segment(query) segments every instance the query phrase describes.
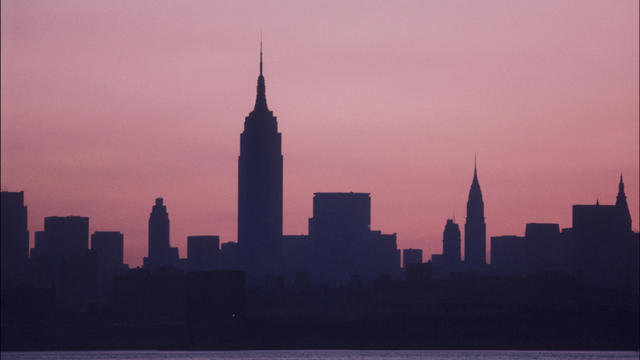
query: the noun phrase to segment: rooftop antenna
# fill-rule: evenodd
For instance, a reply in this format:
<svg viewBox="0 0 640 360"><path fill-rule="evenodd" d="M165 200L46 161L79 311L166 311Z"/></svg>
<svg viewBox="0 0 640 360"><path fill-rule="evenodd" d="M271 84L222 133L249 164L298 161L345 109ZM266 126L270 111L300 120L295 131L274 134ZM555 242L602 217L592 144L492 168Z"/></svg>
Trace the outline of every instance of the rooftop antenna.
<svg viewBox="0 0 640 360"><path fill-rule="evenodd" d="M477 167L477 152L474 152L474 171Z"/></svg>
<svg viewBox="0 0 640 360"><path fill-rule="evenodd" d="M263 66L262 57L263 53L262 46L262 30L260 30L260 75L262 75L263 71Z"/></svg>

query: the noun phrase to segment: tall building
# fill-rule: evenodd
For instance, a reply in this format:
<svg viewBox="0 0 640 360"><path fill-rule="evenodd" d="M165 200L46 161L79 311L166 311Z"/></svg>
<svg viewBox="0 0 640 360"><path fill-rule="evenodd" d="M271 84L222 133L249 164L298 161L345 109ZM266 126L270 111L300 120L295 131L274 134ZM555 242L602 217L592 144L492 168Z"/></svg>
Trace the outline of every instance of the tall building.
<svg viewBox="0 0 640 360"><path fill-rule="evenodd" d="M447 219L447 220L443 234L443 257L447 263L452 264L459 263L461 260L461 239L460 230L458 224L451 219Z"/></svg>
<svg viewBox="0 0 640 360"><path fill-rule="evenodd" d="M241 270L239 255L238 242L231 242L220 243L220 265L223 270Z"/></svg>
<svg viewBox="0 0 640 360"><path fill-rule="evenodd" d="M151 212L148 227L148 254L150 258L157 258L163 256L166 249L170 247L170 223L167 210L162 198L157 198Z"/></svg>
<svg viewBox="0 0 640 360"><path fill-rule="evenodd" d="M199 236L187 236L187 257L189 269L193 271L205 271L217 269L220 267L219 255L220 251L219 247L220 243L219 236L209 235L203 235Z"/></svg>
<svg viewBox="0 0 640 360"><path fill-rule="evenodd" d="M117 231L96 231L91 236L91 249L95 254L97 262L97 286L98 298L103 302L108 300L112 293L113 285L113 280L116 276L121 275L126 271L127 267L123 262L123 245L124 235Z"/></svg>
<svg viewBox="0 0 640 360"><path fill-rule="evenodd" d="M618 193L615 205L601 205L598 200L595 205L573 205L572 228L566 237L569 244L573 270L580 273L586 282L600 287L627 287L634 286L637 292L638 262L637 243L637 236L633 232L631 226L631 220L624 190L624 184L621 176L618 188Z"/></svg>
<svg viewBox="0 0 640 360"><path fill-rule="evenodd" d="M276 118L266 105L265 82L262 70L262 44L260 54L260 73L258 78L257 93L254 109L245 119L243 132L240 137L240 145L238 187L238 241L242 265L248 273L248 282L259 281L266 275L279 272L281 267L280 241L282 236L283 200L283 158L281 150L281 135L278 131Z"/></svg>
<svg viewBox="0 0 640 360"><path fill-rule="evenodd" d="M98 262L94 252L89 251L89 217L69 216L63 217L53 216L44 218L44 232L36 232L35 240L36 246L32 251L32 270L35 286L50 286L55 288L56 307L64 311L76 311L88 309L89 304L97 301L97 284Z"/></svg>
<svg viewBox="0 0 640 360"><path fill-rule="evenodd" d="M559 224L547 223L526 223L525 234L524 251L525 257L524 261L527 274L544 271L559 270L562 259L559 258L561 253L561 236Z"/></svg>
<svg viewBox="0 0 640 360"><path fill-rule="evenodd" d="M308 259L313 263L313 270L312 275L318 280L327 282L333 285L343 283L350 280L353 275L360 276L366 280L371 280L382 274L394 275L400 270L400 252L397 248L396 234L383 234L379 231L370 230L371 208L370 193L315 193L313 201L313 217L309 219L309 233L312 258Z"/></svg>
<svg viewBox="0 0 640 360"><path fill-rule="evenodd" d="M630 213L626 199L626 196L624 190L624 186L623 177L621 173L618 188L618 192L615 205L618 210L621 214L622 221L624 222L622 225L624 231L631 231L632 227L631 226L631 218Z"/></svg>
<svg viewBox="0 0 640 360"><path fill-rule="evenodd" d="M1 260L2 288L22 281L28 257L29 249L29 235L27 227L27 208L24 204L24 192L12 192L2 191L0 195L1 210L0 214L1 218L1 235L0 239L1 249Z"/></svg>
<svg viewBox="0 0 640 360"><path fill-rule="evenodd" d="M541 272L562 271L565 253L565 244L562 240L559 224L549 223L527 223L525 229L525 236L506 235L491 237L491 264L494 272L504 275L510 275L517 274L524 275Z"/></svg>
<svg viewBox="0 0 640 360"><path fill-rule="evenodd" d="M96 231L91 236L91 250L93 250L100 261L115 263L122 265L123 263L123 240L124 236L122 233L115 231Z"/></svg>
<svg viewBox="0 0 640 360"><path fill-rule="evenodd" d="M484 216L484 205L481 191L477 175L477 168L474 163L474 175L472 184L470 189L467 206L467 214L465 228L465 263L468 269L481 269L486 263L486 226Z"/></svg>
<svg viewBox="0 0 640 360"><path fill-rule="evenodd" d="M170 224L167 209L163 202L163 198L156 198L149 220L148 237L148 257L144 259L144 267L151 268L156 268L169 265L177 265L178 259L178 249L170 247Z"/></svg>
<svg viewBox="0 0 640 360"><path fill-rule="evenodd" d="M42 255L60 259L67 259L71 257L85 256L89 247L89 217L72 216L62 217L53 216L44 218L44 230L43 239L39 239L38 243L42 244L47 251Z"/></svg>
<svg viewBox="0 0 640 360"><path fill-rule="evenodd" d="M403 268L405 268L410 264L422 264L422 261L423 253L422 249L404 249L402 250L403 262Z"/></svg>
<svg viewBox="0 0 640 360"><path fill-rule="evenodd" d="M30 255L31 259L39 258L49 256L53 251L50 244L46 239L46 235L44 231L35 231L34 234L34 247L30 251Z"/></svg>
<svg viewBox="0 0 640 360"><path fill-rule="evenodd" d="M459 226L451 219L448 218L443 233L443 254L432 254L432 273L434 278L446 277L458 272L461 270L461 238Z"/></svg>
<svg viewBox="0 0 640 360"><path fill-rule="evenodd" d="M301 280L300 276L303 273L309 274L312 266L310 260L313 256L311 249L311 239L308 235L304 235L283 235L282 240L282 245L283 263L285 268L284 275L289 279L296 279Z"/></svg>
<svg viewBox="0 0 640 360"><path fill-rule="evenodd" d="M504 275L525 274L526 268L526 264L525 237L512 235L504 235L491 237L491 264L497 272Z"/></svg>

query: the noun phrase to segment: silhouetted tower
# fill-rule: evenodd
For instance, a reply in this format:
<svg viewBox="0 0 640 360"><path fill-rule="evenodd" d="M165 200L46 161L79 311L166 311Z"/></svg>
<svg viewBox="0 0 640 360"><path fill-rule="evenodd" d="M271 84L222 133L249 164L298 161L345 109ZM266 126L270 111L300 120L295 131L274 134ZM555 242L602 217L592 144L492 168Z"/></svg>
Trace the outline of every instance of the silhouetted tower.
<svg viewBox="0 0 640 360"><path fill-rule="evenodd" d="M260 52L260 73L258 78L256 102L253 111L245 118L244 129L240 137L239 175L238 180L238 241L242 264L248 272L249 280L255 279L260 280L263 275L272 274L280 270L280 241L282 234L283 194L283 157L281 151L281 135L278 131L276 118L267 106L265 91L265 82L262 72L262 42Z"/></svg>
<svg viewBox="0 0 640 360"><path fill-rule="evenodd" d="M163 198L156 198L149 220L148 237L148 253L150 258L160 258L165 254L166 249L170 247L169 232L170 234L170 224L166 207L163 203Z"/></svg>
<svg viewBox="0 0 640 360"><path fill-rule="evenodd" d="M220 267L219 260L219 255L220 251L219 246L220 243L219 236L209 235L203 235L199 236L187 236L187 257L189 269L192 271L207 271L221 268Z"/></svg>
<svg viewBox="0 0 640 360"><path fill-rule="evenodd" d="M467 206L467 214L465 228L465 262L470 268L475 269L482 267L486 264L486 225L484 219L484 206L480 186L478 181L476 165L474 163L474 175L472 184L470 189Z"/></svg>
<svg viewBox="0 0 640 360"><path fill-rule="evenodd" d="M148 258L145 258L144 266L154 268L160 267L166 265L175 265L178 260L178 248L170 248L170 242L169 238L170 230L170 224L167 209L163 202L163 198L156 198L149 220L148 237Z"/></svg>
<svg viewBox="0 0 640 360"><path fill-rule="evenodd" d="M27 208L24 204L24 192L13 192L1 191L0 198L1 209L0 213L1 217L0 227L1 231L0 242L1 249L0 253L1 257L1 266L2 288L21 281L24 274L28 258L29 250L29 235L27 227Z"/></svg>
<svg viewBox="0 0 640 360"><path fill-rule="evenodd" d="M73 216L61 217L53 216L44 218L44 233L45 249L49 249L49 253L45 255L53 257L59 260L86 255L89 245L89 217Z"/></svg>
<svg viewBox="0 0 640 360"><path fill-rule="evenodd" d="M113 281L114 277L124 274L128 267L123 262L123 255L124 235L117 231L96 231L91 236L91 250L95 253L97 260L97 277L96 282L98 289L98 296L101 301L105 301L111 296L113 287Z"/></svg>
<svg viewBox="0 0 640 360"><path fill-rule="evenodd" d="M122 233L115 231L96 231L91 236L91 248L97 255L99 263L113 263L119 266L123 266L123 240L124 236Z"/></svg>
<svg viewBox="0 0 640 360"><path fill-rule="evenodd" d="M407 268L409 264L422 264L423 260L422 262L423 253L422 249L404 249L402 250L403 262L403 268Z"/></svg>
<svg viewBox="0 0 640 360"><path fill-rule="evenodd" d="M460 262L461 258L461 235L459 227L452 219L448 219L443 233L443 256L447 264L451 264Z"/></svg>
<svg viewBox="0 0 640 360"><path fill-rule="evenodd" d="M624 218L625 223L624 226L626 231L631 231L631 218L624 190L623 177L621 173L620 178L619 187L619 191L617 195L615 207L618 208Z"/></svg>

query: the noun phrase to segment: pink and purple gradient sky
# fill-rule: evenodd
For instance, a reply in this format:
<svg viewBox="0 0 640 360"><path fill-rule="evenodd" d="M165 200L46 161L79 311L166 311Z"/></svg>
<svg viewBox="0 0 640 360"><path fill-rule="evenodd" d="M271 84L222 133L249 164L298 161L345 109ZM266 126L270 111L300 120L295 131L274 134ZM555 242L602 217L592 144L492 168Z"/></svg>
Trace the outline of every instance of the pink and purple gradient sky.
<svg viewBox="0 0 640 360"><path fill-rule="evenodd" d="M258 64L259 32L263 29L268 103L278 119L283 138L284 170L284 230L290 234L305 233L315 191L372 192L372 228L398 233L399 248L425 248L425 260L440 250L445 220L453 216L463 225L475 151L485 204L488 236L523 233L526 222L556 222L570 228L572 203L614 203L620 171L624 174L634 230L638 231L639 69L638 1L334 1L262 1L258 2L172 1L5 1L1 2L1 184L11 191L25 190L30 233L42 229L44 216L89 215L90 231L119 230L125 234L125 261L136 266L147 253L147 221L155 197L164 197L171 219L171 242L186 256L186 235L219 234L223 242L236 240L237 159L244 118L254 103Z"/></svg>

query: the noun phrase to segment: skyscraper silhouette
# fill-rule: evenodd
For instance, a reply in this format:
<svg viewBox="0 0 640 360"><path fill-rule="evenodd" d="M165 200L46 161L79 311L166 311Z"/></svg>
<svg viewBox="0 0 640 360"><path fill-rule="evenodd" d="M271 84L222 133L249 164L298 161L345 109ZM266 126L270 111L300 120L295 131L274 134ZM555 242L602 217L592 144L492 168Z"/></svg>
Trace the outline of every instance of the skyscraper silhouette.
<svg viewBox="0 0 640 360"><path fill-rule="evenodd" d="M315 193L313 200L313 217L309 219L309 235L311 239L311 255L309 261L314 264L312 274L317 281L326 282L332 285L336 285L350 280L354 275L362 278L367 281L372 280L381 275L394 275L400 270L400 252L397 248L397 234L384 234L378 230L371 230L371 198L369 193L351 193Z"/></svg>
<svg viewBox="0 0 640 360"><path fill-rule="evenodd" d="M403 262L403 268L408 268L406 267L410 264L422 264L422 261L423 253L422 249L403 249L402 252L403 259L402 264Z"/></svg>
<svg viewBox="0 0 640 360"><path fill-rule="evenodd" d="M465 262L468 268L473 269L478 269L486 264L486 225L484 219L484 205L480 186L478 181L476 164L474 164L474 175L472 184L470 189L467 206L467 214L465 226Z"/></svg>
<svg viewBox="0 0 640 360"><path fill-rule="evenodd" d="M111 263L115 263L119 265L123 265L123 253L124 237L122 233L115 231L96 231L91 236L91 249L95 252L98 257L99 261Z"/></svg>
<svg viewBox="0 0 640 360"><path fill-rule="evenodd" d="M219 236L213 235L202 235L198 236L187 236L187 254L188 268L193 271L208 271L221 268L219 262L220 248L219 250L220 240Z"/></svg>
<svg viewBox="0 0 640 360"><path fill-rule="evenodd" d="M170 248L169 231L170 224L167 210L162 198L156 198L149 220L148 237L148 258L144 258L144 267L155 268L167 265L176 265L178 258L178 248Z"/></svg>
<svg viewBox="0 0 640 360"><path fill-rule="evenodd" d="M447 219L447 220L443 234L443 256L447 264L456 264L460 262L461 253L460 246L460 230L458 224L455 223L453 219Z"/></svg>
<svg viewBox="0 0 640 360"><path fill-rule="evenodd" d="M266 105L265 82L262 72L262 42L260 52L260 73L258 78L256 102L253 111L245 118L244 129L240 137L239 174L238 181L238 242L242 264L248 275L248 281L261 280L262 276L280 271L280 245L282 234L283 200L283 158L281 150L281 135L278 131L276 118Z"/></svg>
<svg viewBox="0 0 640 360"><path fill-rule="evenodd" d="M128 268L123 262L124 235L117 231L96 231L91 236L91 250L95 253L97 260L97 277L96 282L99 299L102 301L107 301L112 293L113 278L124 273Z"/></svg>
<svg viewBox="0 0 640 360"><path fill-rule="evenodd" d="M89 247L89 217L69 216L64 217L52 216L44 218L44 234L45 248L50 252L45 255L59 259L66 259L85 255Z"/></svg>
<svg viewBox="0 0 640 360"><path fill-rule="evenodd" d="M29 234L27 228L27 208L24 204L24 192L12 192L2 191L0 195L1 213L1 228L0 244L2 288L16 282L20 281L26 267L29 251Z"/></svg>
<svg viewBox="0 0 640 360"><path fill-rule="evenodd" d="M447 219L443 234L443 254L432 254L432 273L435 278L447 277L454 273L461 271L461 233L458 224L452 219Z"/></svg>
<svg viewBox="0 0 640 360"><path fill-rule="evenodd" d="M169 232L170 224L166 207L163 203L163 198L157 198L151 212L149 220L148 238L149 242L149 257L154 258L161 257L166 249L170 247Z"/></svg>
<svg viewBox="0 0 640 360"><path fill-rule="evenodd" d="M586 283L603 287L637 287L638 241L638 234L634 235L631 226L631 220L624 190L624 184L621 176L618 188L618 193L615 205L608 205L600 204L598 200L595 205L573 205L572 225L569 240L571 244L571 259L575 270L579 271Z"/></svg>
<svg viewBox="0 0 640 360"><path fill-rule="evenodd" d="M619 190L616 199L615 207L618 208L625 223L624 228L625 231L631 231L631 218L624 190L624 185L623 178L622 174L620 175Z"/></svg>

